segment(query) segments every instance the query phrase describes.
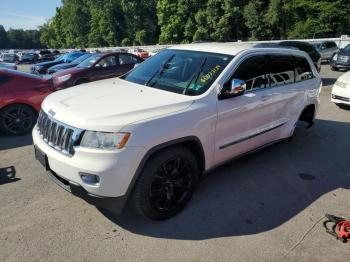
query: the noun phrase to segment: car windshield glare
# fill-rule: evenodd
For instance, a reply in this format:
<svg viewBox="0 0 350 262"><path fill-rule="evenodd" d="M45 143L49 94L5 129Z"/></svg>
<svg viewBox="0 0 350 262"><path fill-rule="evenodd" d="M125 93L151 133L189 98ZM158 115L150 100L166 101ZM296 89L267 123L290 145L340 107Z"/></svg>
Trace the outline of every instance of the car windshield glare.
<svg viewBox="0 0 350 262"><path fill-rule="evenodd" d="M87 54L83 55L79 57L72 61L72 63L76 64L80 64L82 62L86 59L90 57L92 55L90 54Z"/></svg>
<svg viewBox="0 0 350 262"><path fill-rule="evenodd" d="M63 55L62 55L55 59L54 61L63 61L67 58L67 54Z"/></svg>
<svg viewBox="0 0 350 262"><path fill-rule="evenodd" d="M176 50L169 49L159 53L142 63L133 70L121 78L127 81L175 93L190 95L199 95L204 93L212 84L233 58L233 56L221 54L194 51Z"/></svg>
<svg viewBox="0 0 350 262"><path fill-rule="evenodd" d="M79 68L89 68L93 66L102 56L100 55L94 55L86 59L77 66Z"/></svg>

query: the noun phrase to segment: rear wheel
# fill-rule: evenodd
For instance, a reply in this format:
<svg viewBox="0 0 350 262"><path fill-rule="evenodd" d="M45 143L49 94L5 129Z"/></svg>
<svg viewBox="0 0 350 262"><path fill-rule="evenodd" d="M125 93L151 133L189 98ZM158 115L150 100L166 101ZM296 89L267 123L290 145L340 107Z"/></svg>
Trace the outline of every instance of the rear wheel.
<svg viewBox="0 0 350 262"><path fill-rule="evenodd" d="M11 105L6 107L0 111L0 129L7 134L15 136L16 135L22 135L30 132L34 126L36 122L37 114L33 109L28 106L24 105L17 104L15 105Z"/></svg>
<svg viewBox="0 0 350 262"><path fill-rule="evenodd" d="M193 154L187 149L183 147L174 147L162 151L153 156L146 165L141 174L135 186L133 196L134 206L139 214L153 220L163 220L172 217L184 208L191 198L198 180L199 168L196 160Z"/></svg>
<svg viewBox="0 0 350 262"><path fill-rule="evenodd" d="M75 83L75 85L80 85L86 83L90 82L89 81L85 79L79 79L81 80L77 80Z"/></svg>

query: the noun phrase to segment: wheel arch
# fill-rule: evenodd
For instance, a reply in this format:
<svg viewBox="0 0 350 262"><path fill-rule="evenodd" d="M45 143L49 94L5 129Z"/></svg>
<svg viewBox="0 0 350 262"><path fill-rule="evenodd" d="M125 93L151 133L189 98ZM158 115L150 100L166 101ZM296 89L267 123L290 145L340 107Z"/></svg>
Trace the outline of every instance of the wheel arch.
<svg viewBox="0 0 350 262"><path fill-rule="evenodd" d="M189 137L184 137L177 139L165 142L161 144L155 146L148 150L142 159L138 167L137 168L132 180L129 186L126 194L128 198L133 190L134 186L142 171L146 163L157 153L165 149L172 147L179 146L183 146L191 151L197 160L199 166L200 172L200 176L202 175L205 169L205 156L203 147L201 142L199 138L195 136L187 136Z"/></svg>
<svg viewBox="0 0 350 262"><path fill-rule="evenodd" d="M315 116L316 112L316 108L315 104L310 104L306 106L305 106L298 120L301 121L308 123L310 127L314 124L313 123Z"/></svg>
<svg viewBox="0 0 350 262"><path fill-rule="evenodd" d="M38 114L38 110L32 105L28 103L22 102L18 102L14 101L16 102L9 103L0 108L0 113L6 108L10 106L17 105L21 105L26 106L30 108L37 114Z"/></svg>

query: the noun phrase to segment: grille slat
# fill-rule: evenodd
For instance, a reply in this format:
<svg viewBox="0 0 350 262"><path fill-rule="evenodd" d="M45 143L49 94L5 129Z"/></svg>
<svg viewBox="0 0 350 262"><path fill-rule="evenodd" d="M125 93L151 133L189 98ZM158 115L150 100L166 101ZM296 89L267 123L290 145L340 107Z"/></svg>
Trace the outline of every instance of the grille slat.
<svg viewBox="0 0 350 262"><path fill-rule="evenodd" d="M77 143L82 134L83 130L72 127L64 124L56 120L50 118L47 114L42 111L40 111L37 124L37 128L40 135L47 144L52 147L56 150L66 155L70 156L74 156L74 147Z"/></svg>

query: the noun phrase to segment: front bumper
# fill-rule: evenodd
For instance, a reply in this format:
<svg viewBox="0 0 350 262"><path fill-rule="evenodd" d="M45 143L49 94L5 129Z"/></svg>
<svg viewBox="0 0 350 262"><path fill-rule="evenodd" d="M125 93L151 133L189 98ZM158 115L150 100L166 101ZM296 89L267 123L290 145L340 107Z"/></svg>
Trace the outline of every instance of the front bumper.
<svg viewBox="0 0 350 262"><path fill-rule="evenodd" d="M59 176L51 170L47 170L47 174L50 179L58 185L67 191L80 198L84 200L88 203L97 207L106 209L111 211L117 214L121 213L125 204L127 200L127 196L126 195L118 197L104 197L91 194L88 192L81 186L65 179Z"/></svg>
<svg viewBox="0 0 350 262"><path fill-rule="evenodd" d="M331 97L331 101L337 104L343 104L350 105L350 86L346 88L341 87L336 84L334 84L332 90Z"/></svg>
<svg viewBox="0 0 350 262"><path fill-rule="evenodd" d="M335 61L333 60L330 65L332 68L343 69L350 69L350 62L341 62Z"/></svg>
<svg viewBox="0 0 350 262"><path fill-rule="evenodd" d="M121 209L131 190L131 186L134 181L134 177L137 169L145 152L144 148L140 147L126 147L120 150L112 151L104 151L100 150L83 148L79 147L75 148L75 154L71 157L64 155L48 145L43 140L35 127L33 130L33 141L35 146L47 156L47 172L54 182L73 194L84 199L89 203L109 209L116 213ZM81 178L80 173L99 175L100 181L98 185L86 184Z"/></svg>

